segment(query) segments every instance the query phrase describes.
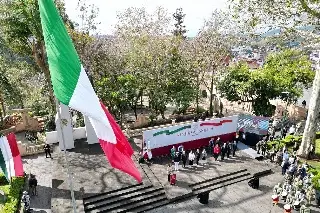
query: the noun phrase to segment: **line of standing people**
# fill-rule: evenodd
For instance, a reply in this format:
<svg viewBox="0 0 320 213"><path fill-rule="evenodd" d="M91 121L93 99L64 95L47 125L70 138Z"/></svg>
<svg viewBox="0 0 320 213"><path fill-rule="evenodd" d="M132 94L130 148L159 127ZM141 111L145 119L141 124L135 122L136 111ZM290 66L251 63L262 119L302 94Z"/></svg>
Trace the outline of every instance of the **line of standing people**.
<svg viewBox="0 0 320 213"><path fill-rule="evenodd" d="M231 153L234 158L237 148L237 144L238 142L237 137L234 141L222 142L219 137L218 137L215 141L213 137L209 142L209 149L213 156L214 156L215 160L219 160L218 159L220 155L222 161L225 157L230 158Z"/></svg>

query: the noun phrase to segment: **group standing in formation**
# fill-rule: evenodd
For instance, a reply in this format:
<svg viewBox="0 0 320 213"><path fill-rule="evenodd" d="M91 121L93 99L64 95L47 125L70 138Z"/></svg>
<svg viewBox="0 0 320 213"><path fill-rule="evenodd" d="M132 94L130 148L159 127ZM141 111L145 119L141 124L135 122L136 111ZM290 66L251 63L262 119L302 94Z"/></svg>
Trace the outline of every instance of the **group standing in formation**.
<svg viewBox="0 0 320 213"><path fill-rule="evenodd" d="M307 172L309 167L306 162L302 165L298 165L298 161L297 157L293 156L292 157L294 160L290 162L284 158L284 162L287 162L289 165L288 169L285 170L284 175L284 183L278 183L274 188L272 198L274 205L277 205L280 199L281 198L285 203L284 207L286 212L291 212L291 208L297 210L301 208L306 210L306 204L310 204L314 191L311 181L312 177L312 174Z"/></svg>
<svg viewBox="0 0 320 213"><path fill-rule="evenodd" d="M230 158L231 154L234 157L236 153L239 136L237 136L234 141L222 142L219 137L217 139L211 138L207 148L197 149L195 151L191 150L188 152L185 150L183 145L179 145L177 149L174 145L170 151L171 163L169 163L167 168L168 180L170 183L170 178L172 174L179 170L180 161L181 162L184 169L186 166L191 167L195 164L198 165L200 164L200 160L205 161L202 163L206 164L206 159L207 161L208 154L212 155L216 162L220 158L222 162L225 158Z"/></svg>

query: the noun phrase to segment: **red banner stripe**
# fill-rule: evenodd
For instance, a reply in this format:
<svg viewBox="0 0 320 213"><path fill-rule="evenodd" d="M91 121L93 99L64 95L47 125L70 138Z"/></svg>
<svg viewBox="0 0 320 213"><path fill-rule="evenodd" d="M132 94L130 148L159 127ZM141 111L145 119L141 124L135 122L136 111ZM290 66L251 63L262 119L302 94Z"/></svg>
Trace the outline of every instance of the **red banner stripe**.
<svg viewBox="0 0 320 213"><path fill-rule="evenodd" d="M225 123L232 123L232 120L223 120L217 123L201 123L200 126L220 126Z"/></svg>

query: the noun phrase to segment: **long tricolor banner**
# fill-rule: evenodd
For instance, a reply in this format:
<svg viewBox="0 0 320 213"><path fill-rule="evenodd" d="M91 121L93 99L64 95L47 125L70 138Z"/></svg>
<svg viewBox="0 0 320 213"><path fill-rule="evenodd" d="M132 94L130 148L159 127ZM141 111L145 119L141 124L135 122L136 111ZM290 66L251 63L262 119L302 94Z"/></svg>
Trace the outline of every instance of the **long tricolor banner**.
<svg viewBox="0 0 320 213"><path fill-rule="evenodd" d="M17 176L23 176L24 174L23 166L22 161L18 147L15 135L11 133L6 136L0 137L0 167L2 171L5 175L8 181L10 181L12 177Z"/></svg>
<svg viewBox="0 0 320 213"><path fill-rule="evenodd" d="M235 133L237 129L238 116L231 116L229 117L219 118L215 118L215 119L184 124L157 129L149 130L143 132L143 140L145 141L148 148L153 149L186 142L191 141L217 136L233 133Z"/></svg>

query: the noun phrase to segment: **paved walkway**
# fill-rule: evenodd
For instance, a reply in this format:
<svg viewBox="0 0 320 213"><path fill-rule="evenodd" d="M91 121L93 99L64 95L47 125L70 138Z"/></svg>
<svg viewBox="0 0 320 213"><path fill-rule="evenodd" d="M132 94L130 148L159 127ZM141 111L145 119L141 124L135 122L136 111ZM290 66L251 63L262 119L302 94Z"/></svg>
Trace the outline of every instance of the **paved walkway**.
<svg viewBox="0 0 320 213"><path fill-rule="evenodd" d="M265 213L283 213L283 204L278 205L281 207L272 207L271 200L272 191L275 184L283 180L280 171L269 176L261 178L259 190L251 189L245 181L238 184L225 187L210 193L209 204L207 205L200 204L196 198L189 199L182 202L175 203L150 211L150 213L196 213L200 212L229 213L233 212L238 213L254 213L258 212ZM38 180L38 196L31 197L31 205L35 213L71 213L70 194L68 189L68 185L65 179L63 160L61 156L53 153L53 160L47 158L43 155L24 157L23 162L26 173L30 173L35 174ZM134 183L130 177L109 167L103 154L95 150L94 146L84 153L75 148L72 158L71 163L75 185L75 189L77 198L80 190L83 194L97 193L121 187L122 186ZM249 166L253 167L252 172L262 166L268 166L263 162L249 160L242 155L224 162L212 162L211 168L217 171L212 171L208 168L201 168L201 166L193 171L189 169L181 170L177 176L187 175L189 172L190 180L186 177L185 181L200 181L197 179L207 178L211 177L213 172L219 171L223 174L223 168L238 169ZM165 182L166 177L164 164L155 163L150 168L161 178L160 182ZM313 213L320 213L320 209L313 205L312 210ZM54 179L55 185L52 190L52 180ZM51 197L54 201L51 205ZM56 207L51 210L52 205ZM78 201L82 202L81 197ZM275 171L279 170L275 167Z"/></svg>
<svg viewBox="0 0 320 213"><path fill-rule="evenodd" d="M278 183L283 178L279 173L275 173L271 175L260 179L260 187L258 190L250 188L247 182L241 182L238 184L228 186L214 191L210 193L208 205L201 204L196 198L189 199L182 202L175 203L153 210L147 212L149 213L208 213L206 212L215 213L284 213L283 206L283 202L278 205L280 206L273 207L271 198L274 185ZM312 213L319 213L320 211L318 207L314 204L311 208L312 208ZM293 213L297 213L295 210Z"/></svg>
<svg viewBox="0 0 320 213"><path fill-rule="evenodd" d="M36 177L38 181L38 196L31 196L31 207L34 211L32 212L37 213L51 213L51 204L52 182L52 167L54 159L47 158L46 159L44 154L40 154L40 155L29 156L25 157L22 158L24 169L27 174L31 173L36 175Z"/></svg>

